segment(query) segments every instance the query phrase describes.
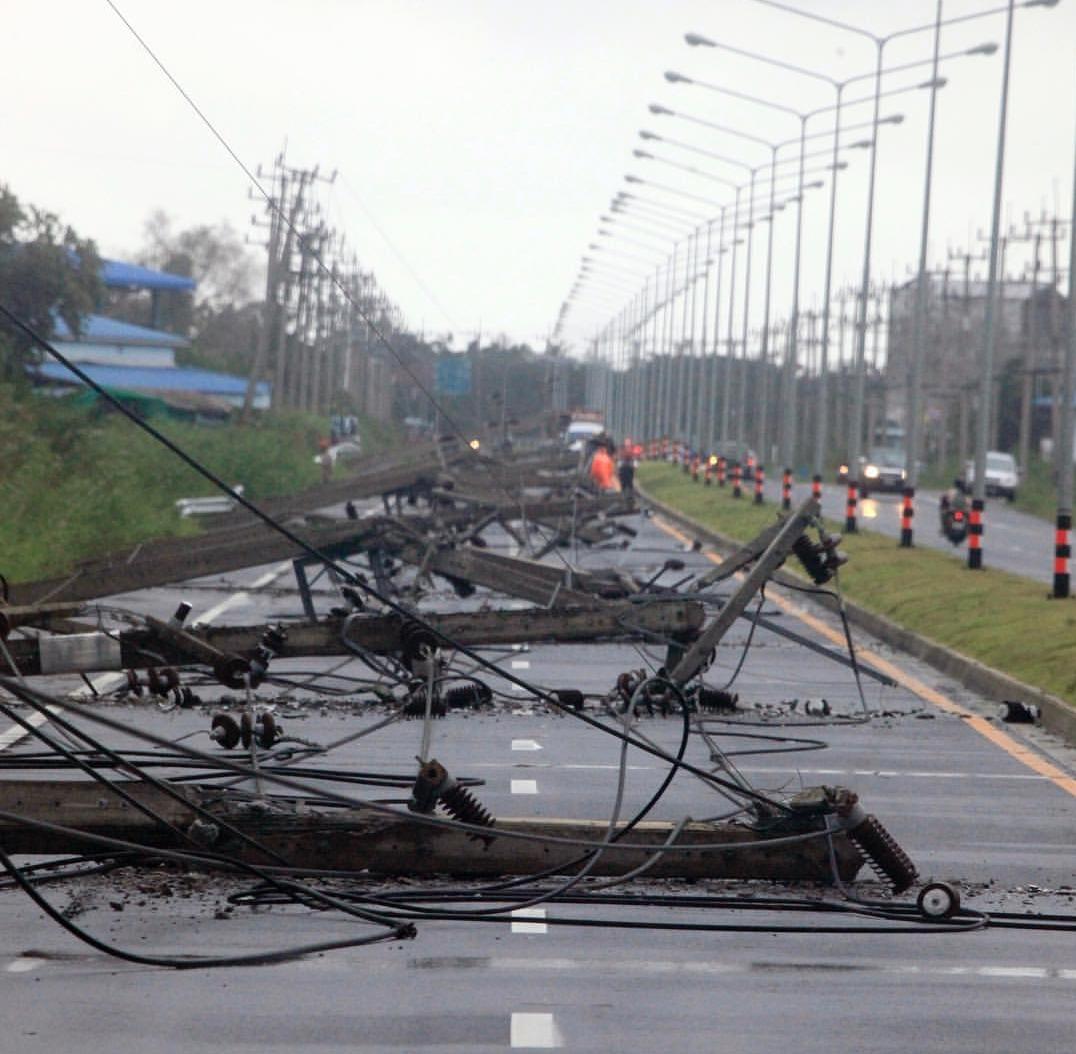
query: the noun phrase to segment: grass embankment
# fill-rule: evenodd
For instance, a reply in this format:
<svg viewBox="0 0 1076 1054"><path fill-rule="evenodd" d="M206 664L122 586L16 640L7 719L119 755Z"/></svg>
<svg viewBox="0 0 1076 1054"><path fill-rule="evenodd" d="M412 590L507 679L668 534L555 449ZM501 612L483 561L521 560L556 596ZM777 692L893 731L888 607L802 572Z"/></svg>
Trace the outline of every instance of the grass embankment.
<svg viewBox="0 0 1076 1054"><path fill-rule="evenodd" d="M1076 706L1076 602L1046 600L1047 586L997 570L968 571L963 558L924 548L901 549L893 539L866 530L844 538L841 547L850 557L841 574L841 589L848 598L912 631L1066 700ZM731 488L704 487L671 465L652 463L639 466L638 480L649 494L722 534L745 541L774 520L775 505L754 506L747 492L739 502L731 497ZM842 531L842 524L829 522L831 530Z"/></svg>
<svg viewBox="0 0 1076 1054"><path fill-rule="evenodd" d="M178 517L173 504L179 498L213 494L214 487L161 445L117 414L102 415L8 387L0 387L0 571L11 581L23 581L63 573L77 561L146 539L198 533L198 524ZM243 484L246 496L254 500L295 492L319 481L319 471L313 460L325 422L311 414L264 415L251 425L204 426L154 420L155 427L230 484ZM392 442L388 429L362 423L364 449L371 454Z"/></svg>

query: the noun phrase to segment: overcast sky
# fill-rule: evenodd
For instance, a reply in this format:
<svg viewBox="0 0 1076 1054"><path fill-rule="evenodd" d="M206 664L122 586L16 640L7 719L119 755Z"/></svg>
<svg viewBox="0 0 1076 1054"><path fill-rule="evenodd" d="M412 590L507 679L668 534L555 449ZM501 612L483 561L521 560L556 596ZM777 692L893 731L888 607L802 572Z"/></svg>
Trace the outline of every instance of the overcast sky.
<svg viewBox="0 0 1076 1054"><path fill-rule="evenodd" d="M835 93L821 83L721 51L686 46L685 31L843 78L871 71L876 49L867 39L742 0L190 0L115 0L118 6L247 165L268 164L286 143L289 162L340 171L325 199L331 216L414 328L466 337L478 330L539 344L547 337L603 213L628 172L722 203L730 197L725 185L631 156L643 128L758 166L769 152L746 139L647 112L651 102L773 141L792 139L800 127L795 116L663 79L667 69L806 111L827 106ZM253 210L245 178L103 0L7 0L4 20L3 163L0 175L22 199L54 210L111 255L133 254L150 210L163 207L182 226L226 220L246 232ZM1076 0L1062 0L1054 9L1017 9L1004 198L1009 219L1070 207L1076 98ZM935 265L988 230L1003 55L964 57L945 64L948 86L940 93L931 257ZM917 256L928 93L914 90L885 99L882 112L907 116L880 135L874 273L903 281ZM867 152L853 151L839 182L835 286L857 280L862 259ZM798 0L798 7L882 32L933 22L936 0ZM805 207L803 307L809 309L821 290L827 190L814 190ZM569 316L565 334L577 352L618 306L616 293L585 302ZM992 15L944 31L943 54L1004 38L1004 15ZM775 312L785 315L790 300L792 215L787 209L776 226ZM930 32L895 39L885 52L887 66L930 59ZM650 151L740 182L738 168L653 144ZM945 0L946 18L1003 6L986 0ZM639 274L667 248L659 239L652 252L620 240L619 251L640 256ZM887 78L886 88L914 84L928 76L925 68ZM662 191L652 196L704 213L714 210ZM848 123L868 121L870 107L849 109ZM629 291L640 283L610 276L606 284ZM760 290L762 253L756 250L755 283ZM846 98L868 94L867 79ZM762 299L752 294L752 324Z"/></svg>

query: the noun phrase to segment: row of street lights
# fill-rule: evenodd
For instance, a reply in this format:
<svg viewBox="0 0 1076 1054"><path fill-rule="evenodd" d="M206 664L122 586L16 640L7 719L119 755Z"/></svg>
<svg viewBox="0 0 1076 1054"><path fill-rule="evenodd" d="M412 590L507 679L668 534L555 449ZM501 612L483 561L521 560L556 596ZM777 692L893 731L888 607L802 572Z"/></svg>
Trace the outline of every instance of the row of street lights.
<svg viewBox="0 0 1076 1054"><path fill-rule="evenodd" d="M902 545L913 545L911 509L918 475L926 269L937 92L947 81L938 73L942 63L962 57L994 55L999 49L993 41L942 55L942 28L1003 13L1007 15L982 370L983 406L989 405L995 336L993 318L1011 40L1015 8L1054 7L1059 0L1008 0L1007 5L945 19L940 0L933 21L880 35L856 25L795 8L776 0L753 0L759 4L865 38L875 46L873 70L842 78L688 32L687 45L719 50L827 85L833 92L833 103L809 111L670 71L664 75L669 84L700 88L795 118L799 135L779 142L656 104L650 106L651 115L682 121L736 141L749 151L768 150L768 161L745 160L736 145L721 151L646 130L638 132L648 148L633 150L635 158L729 188L732 199L720 202L679 187L627 174L632 191L615 197L598 235L608 241L589 245L600 257L588 257L558 319L558 332L566 314L580 303L603 310L620 294L630 299L593 340L592 352L626 377L615 406L619 420L636 432L676 433L696 446L721 440L746 441L744 401L752 304L753 238L756 222L768 223L759 359L761 384L769 384L774 228L779 211L796 205L791 292L781 376L778 452L786 467L795 464L796 403L805 194L824 182L807 176L825 173L830 187L824 271L817 411L822 422L826 409L838 173L847 167L841 151L866 150L868 165L863 257L853 344L854 391L846 447L850 474L847 530L856 530L855 499L862 445L878 143L882 127L903 122L903 114L881 115L882 98L921 89L930 93L912 357L912 381L907 402L906 490ZM979 415L976 447L973 533L969 543L969 566L981 567L987 414ZM884 56L890 42L933 31L931 57L885 67ZM747 174L739 180L653 152L653 144L685 151ZM714 413L725 256L730 256L720 414ZM767 391L763 391L752 439L765 456L773 450ZM930 66L929 80L883 91L883 77ZM826 427L815 427L811 466L818 481L824 468ZM739 340L734 337L739 246L745 246ZM870 121L842 125L848 108L870 104ZM860 81L873 81L871 94L849 100L845 91ZM696 343L698 283L702 283L702 346ZM809 133L809 122L832 114L832 127ZM643 360L652 348L649 383L644 383ZM714 285L712 330L708 328L710 285ZM844 144L841 137L866 129L866 136ZM822 140L823 150L808 152L808 141ZM807 168L808 160L829 158L821 168ZM768 188L768 203L759 206L755 196ZM798 146L796 157L781 158L781 151ZM658 255L660 261L639 258L637 251ZM683 358L697 362L692 379ZM676 311L681 313L679 344L676 339ZM796 187L780 190L785 179L793 179ZM646 264L645 278L630 265ZM792 164L795 172L779 173L780 167Z"/></svg>

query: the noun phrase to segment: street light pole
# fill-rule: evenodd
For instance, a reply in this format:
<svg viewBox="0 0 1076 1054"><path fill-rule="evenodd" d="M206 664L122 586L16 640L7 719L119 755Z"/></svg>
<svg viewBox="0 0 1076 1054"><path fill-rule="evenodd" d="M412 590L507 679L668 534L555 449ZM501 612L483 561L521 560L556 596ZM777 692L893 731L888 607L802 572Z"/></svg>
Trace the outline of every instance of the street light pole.
<svg viewBox="0 0 1076 1054"><path fill-rule="evenodd" d="M769 464L771 451L769 447L768 395L769 377L769 346L774 228L776 220L775 191L775 180L771 178L769 206L769 222L767 236L767 249L765 273L764 301L760 353L761 374L759 400L759 416L757 440L757 448L764 464ZM780 146L776 145L772 149L772 171L775 171L777 152Z"/></svg>
<svg viewBox="0 0 1076 1054"><path fill-rule="evenodd" d="M722 372L723 382L720 433L722 442L728 440L731 402L733 323L736 281L737 247L740 241L737 236L739 225L739 209L741 188L737 187L735 194L731 240L731 258L729 284L729 297L726 344L725 366Z"/></svg>
<svg viewBox="0 0 1076 1054"><path fill-rule="evenodd" d="M752 168L749 189L746 244L744 270L745 275L741 346L741 357L739 402L739 412L737 417L736 440L741 443L745 440L746 400L748 361L748 344L751 276L753 237L755 222L754 210L755 196L755 186L757 169Z"/></svg>
<svg viewBox="0 0 1076 1054"><path fill-rule="evenodd" d="M848 499L845 524L845 530L851 533L857 531L856 498L859 485L859 458L861 452L865 389L865 355L869 293L876 174L878 126L883 58L886 38L876 38L876 62L872 130L873 143L870 152L861 293L857 323L854 329L854 389L852 415L849 432L848 477Z"/></svg>
<svg viewBox="0 0 1076 1054"><path fill-rule="evenodd" d="M920 247L917 279L910 384L907 403L905 485L905 507L902 522L900 545L908 548L913 546L915 492L918 485L918 469L922 410L921 403L927 287L928 280L927 263L936 106L938 86L938 68L942 22L943 0L937 0L934 42L934 56L930 97Z"/></svg>
<svg viewBox="0 0 1076 1054"><path fill-rule="evenodd" d="M984 320L984 335L980 382L980 406L977 423L972 509L970 516L967 567L979 570L982 566L983 511L985 504L985 474L992 394L993 368L996 345L995 300L998 278L998 264L1005 148L1013 23L1015 10L1015 0L1009 0L1007 8L1001 96L997 142L991 235Z"/></svg>
<svg viewBox="0 0 1076 1054"><path fill-rule="evenodd" d="M798 333L803 209L803 186L807 117L805 114L801 119L799 166L799 190L797 209L794 260L793 294L783 375L783 410L780 432L780 451L784 469L788 471L794 470L796 423L796 397L795 374L798 355Z"/></svg>
<svg viewBox="0 0 1076 1054"><path fill-rule="evenodd" d="M707 426L707 449L713 451L716 440L716 429L717 415L715 411L717 395L717 371L720 343L720 327L721 295L723 279L725 246L725 223L728 206L721 207L717 254L717 269L714 298L713 341L713 352L707 372L707 394L706 403L708 415Z"/></svg>
<svg viewBox="0 0 1076 1054"><path fill-rule="evenodd" d="M704 415L706 408L704 398L704 391L706 375L706 354L708 335L710 272L712 265L712 243L713 219L707 221L706 234L706 244L703 269L703 289L702 322L700 339L699 364L696 381L695 398L696 402L695 409L696 433L695 442L700 449L704 447Z"/></svg>
<svg viewBox="0 0 1076 1054"><path fill-rule="evenodd" d="M1058 475L1058 503L1056 525L1054 572L1052 596L1065 599L1070 593L1070 540L1072 524L1074 480L1073 471L1074 449L1074 427L1073 404L1076 393L1076 271L1076 166L1074 166L1073 198L1071 217L1069 275L1069 311L1070 317L1069 338L1066 346L1062 370L1062 405L1059 449L1055 454L1055 464Z"/></svg>

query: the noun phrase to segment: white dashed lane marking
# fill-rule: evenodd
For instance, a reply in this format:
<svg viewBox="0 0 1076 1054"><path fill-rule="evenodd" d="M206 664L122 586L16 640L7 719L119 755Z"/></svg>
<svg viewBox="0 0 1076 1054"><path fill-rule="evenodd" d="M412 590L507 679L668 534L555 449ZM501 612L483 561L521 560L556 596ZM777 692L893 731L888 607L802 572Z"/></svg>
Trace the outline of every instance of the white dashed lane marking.
<svg viewBox="0 0 1076 1054"><path fill-rule="evenodd" d="M511 745L512 751L538 751L544 749L534 739L513 739Z"/></svg>
<svg viewBox="0 0 1076 1054"><path fill-rule="evenodd" d="M7 967L7 972L15 973L28 972L44 964L44 959L32 956L21 956L10 963Z"/></svg>
<svg viewBox="0 0 1076 1054"><path fill-rule="evenodd" d="M513 1012L511 1016L510 1043L513 1048L551 1049L561 1047L563 1042L553 1014L547 1013Z"/></svg>
<svg viewBox="0 0 1076 1054"><path fill-rule="evenodd" d="M547 922L543 921L546 917L545 908L535 907L515 909L511 914L513 919L511 926L512 933L527 934L546 934L548 930ZM538 921L521 921L523 920L540 920Z"/></svg>
<svg viewBox="0 0 1076 1054"><path fill-rule="evenodd" d="M514 795L536 795L538 792L537 780L512 779L511 782L511 793Z"/></svg>

